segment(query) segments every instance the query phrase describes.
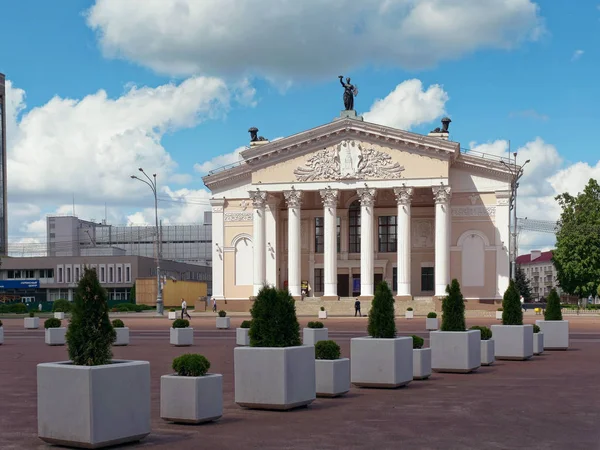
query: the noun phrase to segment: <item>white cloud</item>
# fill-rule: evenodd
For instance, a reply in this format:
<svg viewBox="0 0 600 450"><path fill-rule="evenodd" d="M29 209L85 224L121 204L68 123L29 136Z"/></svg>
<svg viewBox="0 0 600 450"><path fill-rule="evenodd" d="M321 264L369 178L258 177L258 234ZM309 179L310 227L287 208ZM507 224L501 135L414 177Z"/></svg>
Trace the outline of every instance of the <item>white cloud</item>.
<svg viewBox="0 0 600 450"><path fill-rule="evenodd" d="M184 75L201 73L216 74L253 74L273 79L320 76L335 76L366 64L399 65L406 68L422 68L475 51L488 48L510 49L526 40L536 40L545 31L538 5L532 0L366 0L306 0L298 1L276 0L131 0L97 0L87 13L88 26L97 32L101 48L105 56L131 60L162 73Z"/></svg>
<svg viewBox="0 0 600 450"><path fill-rule="evenodd" d="M508 117L515 118L527 118L537 120L546 121L550 118L546 115L540 113L533 109L528 109L526 110L511 112Z"/></svg>
<svg viewBox="0 0 600 450"><path fill-rule="evenodd" d="M578 49L577 51L576 49L572 56L571 60L574 61L576 61L582 57L585 52L583 51L585 50Z"/></svg>
<svg viewBox="0 0 600 450"><path fill-rule="evenodd" d="M430 122L445 113L445 105L449 98L447 93L437 83L424 90L421 80L411 79L398 84L396 88L383 99L378 99L374 102L369 111L364 114L365 120L371 122L406 130L422 124Z"/></svg>
<svg viewBox="0 0 600 450"><path fill-rule="evenodd" d="M243 151L248 148L245 145L240 147L236 148L233 152L217 156L209 160L202 163L198 163L194 164L194 170L199 173L206 174L212 170L240 161L242 158L240 154Z"/></svg>

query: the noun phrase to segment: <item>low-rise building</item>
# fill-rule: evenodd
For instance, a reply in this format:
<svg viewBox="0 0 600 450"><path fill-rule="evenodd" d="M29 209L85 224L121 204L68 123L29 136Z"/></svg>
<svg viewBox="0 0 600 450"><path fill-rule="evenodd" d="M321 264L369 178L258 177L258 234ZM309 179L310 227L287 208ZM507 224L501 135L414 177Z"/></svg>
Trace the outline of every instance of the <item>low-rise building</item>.
<svg viewBox="0 0 600 450"><path fill-rule="evenodd" d="M517 256L516 264L522 269L530 285L533 299L538 299L548 296L552 288L556 288L560 295L560 290L557 279L557 273L552 260L552 251L547 251L543 252L539 250L532 250L530 254Z"/></svg>

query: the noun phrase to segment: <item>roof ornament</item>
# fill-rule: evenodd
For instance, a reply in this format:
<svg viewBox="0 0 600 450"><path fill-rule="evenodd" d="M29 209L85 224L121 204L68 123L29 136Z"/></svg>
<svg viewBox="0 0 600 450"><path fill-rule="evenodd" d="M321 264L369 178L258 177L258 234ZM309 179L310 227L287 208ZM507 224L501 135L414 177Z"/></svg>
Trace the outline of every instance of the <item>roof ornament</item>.
<svg viewBox="0 0 600 450"><path fill-rule="evenodd" d="M251 127L248 131L250 134L251 139L249 140L252 142L263 141L267 141L267 139L262 136L257 136L259 130L255 127Z"/></svg>

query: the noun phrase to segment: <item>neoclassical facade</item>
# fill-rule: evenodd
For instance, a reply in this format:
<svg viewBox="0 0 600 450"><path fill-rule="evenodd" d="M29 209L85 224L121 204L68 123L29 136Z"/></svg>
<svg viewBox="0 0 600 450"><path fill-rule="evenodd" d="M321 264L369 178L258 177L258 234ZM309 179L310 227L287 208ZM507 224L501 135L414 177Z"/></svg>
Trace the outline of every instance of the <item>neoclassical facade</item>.
<svg viewBox="0 0 600 450"><path fill-rule="evenodd" d="M451 278L459 279L465 299L496 300L501 298L509 282L509 220L510 174L506 166L496 157L461 152L459 143L448 140L448 132L437 130L425 136L362 121L360 117L348 117L347 111L331 123L274 142L255 140L241 155L243 159L237 164L213 171L203 179L212 194L213 296L217 299L248 302L264 284L288 288L294 297L310 286L309 296L328 300L351 297L372 298L377 282L386 280L400 300L442 297Z"/></svg>

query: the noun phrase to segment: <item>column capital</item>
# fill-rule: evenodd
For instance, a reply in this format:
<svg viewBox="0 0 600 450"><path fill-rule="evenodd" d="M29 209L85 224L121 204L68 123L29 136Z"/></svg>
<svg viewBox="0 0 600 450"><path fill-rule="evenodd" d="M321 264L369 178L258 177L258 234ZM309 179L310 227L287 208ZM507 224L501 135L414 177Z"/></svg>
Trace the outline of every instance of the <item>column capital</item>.
<svg viewBox="0 0 600 450"><path fill-rule="evenodd" d="M360 204L364 206L373 206L375 202L375 198L378 191L374 188L370 188L361 188L357 189L357 193L360 198Z"/></svg>
<svg viewBox="0 0 600 450"><path fill-rule="evenodd" d="M398 205L410 205L412 199L413 191L413 187L400 186L402 187L396 187L392 190L394 190L395 197Z"/></svg>
<svg viewBox="0 0 600 450"><path fill-rule="evenodd" d="M283 192L288 208L299 208L301 207L302 199L302 191L298 191L298 190L293 189L291 190L283 191Z"/></svg>
<svg viewBox="0 0 600 450"><path fill-rule="evenodd" d="M439 186L435 186L432 188L433 192L434 200L436 204L446 204L450 202L451 196L451 190L450 186L444 186L443 184Z"/></svg>
<svg viewBox="0 0 600 450"><path fill-rule="evenodd" d="M256 191L248 191L250 199L251 199L253 206L253 208L257 209L261 209L264 208L267 200L268 193L265 191L261 191L257 189Z"/></svg>
<svg viewBox="0 0 600 450"><path fill-rule="evenodd" d="M324 207L333 208L337 206L338 197L339 191L336 189L327 188L319 191Z"/></svg>
<svg viewBox="0 0 600 450"><path fill-rule="evenodd" d="M214 199L214 198L210 200L210 203L212 208L211 209L213 213L223 213L224 209L225 199Z"/></svg>

